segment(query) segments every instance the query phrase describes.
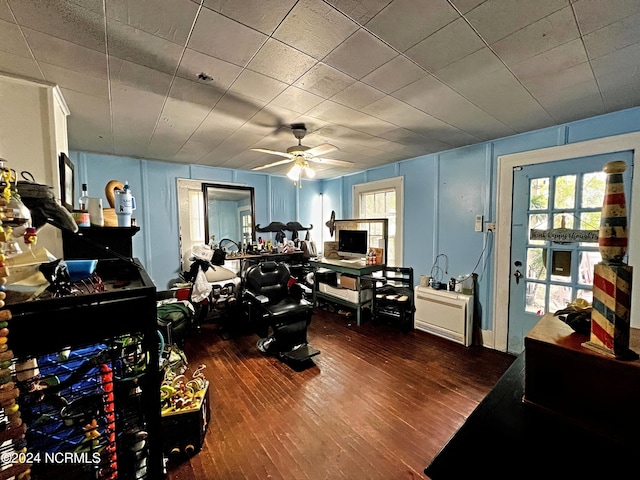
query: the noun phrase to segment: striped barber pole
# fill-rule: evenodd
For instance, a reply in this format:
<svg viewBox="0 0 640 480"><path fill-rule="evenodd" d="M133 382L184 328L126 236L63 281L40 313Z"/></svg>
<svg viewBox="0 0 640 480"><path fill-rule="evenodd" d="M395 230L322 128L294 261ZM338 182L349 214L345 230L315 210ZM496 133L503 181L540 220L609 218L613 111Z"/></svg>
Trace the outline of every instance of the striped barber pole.
<svg viewBox="0 0 640 480"><path fill-rule="evenodd" d="M626 356L628 352L630 329L630 310L632 277L633 269L627 265L616 266L599 263L594 269L593 298L590 341L591 345L599 347L615 356Z"/></svg>
<svg viewBox="0 0 640 480"><path fill-rule="evenodd" d="M594 266L593 297L590 340L585 345L622 359L637 359L639 355L629 349L630 335L630 312L633 268L623 262L628 247L626 203L622 173L627 169L624 161L614 161L606 164L603 170L607 176L598 240L602 261Z"/></svg>
<svg viewBox="0 0 640 480"><path fill-rule="evenodd" d="M624 192L623 173L626 169L625 161L614 161L606 164L603 170L607 175L604 200L601 214L601 218L598 241L603 263L622 264L628 246L626 201Z"/></svg>

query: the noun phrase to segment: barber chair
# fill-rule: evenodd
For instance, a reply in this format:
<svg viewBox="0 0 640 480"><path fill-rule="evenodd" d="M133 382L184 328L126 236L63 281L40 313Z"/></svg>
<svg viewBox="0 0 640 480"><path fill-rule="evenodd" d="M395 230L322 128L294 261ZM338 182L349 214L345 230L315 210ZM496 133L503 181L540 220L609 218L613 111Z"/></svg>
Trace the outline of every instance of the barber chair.
<svg viewBox="0 0 640 480"><path fill-rule="evenodd" d="M260 338L256 346L261 352L278 356L281 360L299 362L305 361L321 352L307 344L307 328L310 323L314 305L304 298L307 287L302 286L293 279L286 264L270 261L252 265L245 271L243 301L247 308L250 323Z"/></svg>

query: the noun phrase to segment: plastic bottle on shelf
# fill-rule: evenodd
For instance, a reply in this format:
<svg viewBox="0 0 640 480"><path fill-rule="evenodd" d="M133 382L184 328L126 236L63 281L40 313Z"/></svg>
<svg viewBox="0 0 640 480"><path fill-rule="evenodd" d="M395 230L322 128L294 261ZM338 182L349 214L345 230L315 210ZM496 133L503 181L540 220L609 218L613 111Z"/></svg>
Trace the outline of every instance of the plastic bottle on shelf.
<svg viewBox="0 0 640 480"><path fill-rule="evenodd" d="M118 220L118 227L131 227L131 219L132 213L136 208L136 204L135 199L132 194L128 182L125 182L123 190L116 190L116 213Z"/></svg>

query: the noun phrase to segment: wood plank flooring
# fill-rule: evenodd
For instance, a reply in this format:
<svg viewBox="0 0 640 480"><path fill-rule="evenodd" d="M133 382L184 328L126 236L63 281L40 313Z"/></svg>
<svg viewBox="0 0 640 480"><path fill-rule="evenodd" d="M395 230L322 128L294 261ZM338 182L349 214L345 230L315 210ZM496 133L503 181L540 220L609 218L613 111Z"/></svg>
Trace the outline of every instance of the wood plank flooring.
<svg viewBox="0 0 640 480"><path fill-rule="evenodd" d="M460 426L514 360L513 356L481 347L466 347L420 331L402 332L394 325L376 325L366 322L358 328L353 320L317 308L307 334L310 344L322 351L313 360L313 366L299 372L273 357L263 356L255 347L257 336L248 335L222 340L215 324L205 323L198 333L190 336L185 347L190 367L203 363L210 386L211 419L202 450L188 460L168 463L168 480L188 479L272 479L276 480L363 479L378 480L425 479L424 469Z"/></svg>

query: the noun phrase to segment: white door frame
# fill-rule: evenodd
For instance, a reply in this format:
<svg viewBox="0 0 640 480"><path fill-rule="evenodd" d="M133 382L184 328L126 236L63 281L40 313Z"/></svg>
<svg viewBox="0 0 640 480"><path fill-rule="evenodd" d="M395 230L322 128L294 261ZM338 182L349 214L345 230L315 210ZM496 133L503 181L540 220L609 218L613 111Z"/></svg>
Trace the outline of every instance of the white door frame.
<svg viewBox="0 0 640 480"><path fill-rule="evenodd" d="M634 166L640 158L640 132L626 134L536 150L499 156L497 160L497 173L496 244L494 262L493 310L494 314L493 331L493 349L507 352L508 327L509 285L511 281L511 230L512 216L513 168L517 166L557 161L586 156L632 150ZM632 199L626 199L634 216L629 217L628 231L629 239L636 239L634 243L630 241L628 251L629 265L634 266L633 283L637 287L632 293L631 326L640 327L640 311L633 307L640 305L640 242L636 240L640 238L640 176L633 172L632 187Z"/></svg>

